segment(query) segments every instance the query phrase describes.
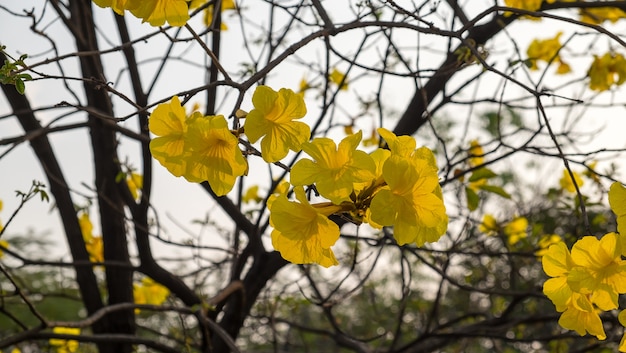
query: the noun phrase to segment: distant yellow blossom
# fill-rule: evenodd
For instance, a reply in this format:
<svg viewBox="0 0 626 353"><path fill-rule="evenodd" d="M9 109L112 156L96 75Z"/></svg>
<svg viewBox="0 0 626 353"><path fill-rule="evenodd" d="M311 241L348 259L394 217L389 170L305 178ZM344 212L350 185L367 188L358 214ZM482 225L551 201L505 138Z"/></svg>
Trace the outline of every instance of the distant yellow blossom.
<svg viewBox="0 0 626 353"><path fill-rule="evenodd" d="M76 352L79 346L79 342L75 340L69 340L57 338L51 338L48 343L55 348L57 353L67 353ZM79 335L81 331L80 328L56 327L53 328L53 333L58 334Z"/></svg>
<svg viewBox="0 0 626 353"><path fill-rule="evenodd" d="M504 226L504 233L507 237L507 240L510 245L516 244L520 240L527 237L528 220L524 217L518 216L520 217L516 217Z"/></svg>
<svg viewBox="0 0 626 353"><path fill-rule="evenodd" d="M158 283L148 277L144 277L140 284L133 284L133 288L134 302L137 304L160 305L166 300L170 293L169 289ZM139 309L134 310L136 313L140 311Z"/></svg>
<svg viewBox="0 0 626 353"><path fill-rule="evenodd" d="M614 84L619 86L626 82L626 59L621 54L613 53L606 53L601 57L594 55L594 60L587 73L590 78L590 89L598 91L602 91L609 90Z"/></svg>
<svg viewBox="0 0 626 353"><path fill-rule="evenodd" d="M576 192L576 188L568 170L564 170L562 178L558 181L562 189L566 191L571 193L575 193ZM575 182L579 189L583 184L583 181L578 172L571 172L574 177Z"/></svg>
<svg viewBox="0 0 626 353"><path fill-rule="evenodd" d="M330 81L335 84L339 86L340 90L348 90L348 83L346 77L346 75L334 67L329 76Z"/></svg>
<svg viewBox="0 0 626 353"><path fill-rule="evenodd" d="M580 21L591 24L599 25L606 21L614 23L618 20L626 17L626 13L622 10L618 8L612 7L599 7L597 8L585 8L579 10L580 17Z"/></svg>
<svg viewBox="0 0 626 353"><path fill-rule="evenodd" d="M244 203L248 203L253 202L258 203L262 201L263 199L258 195L259 187L258 185L254 185L250 187L246 190L246 191L242 197L242 202Z"/></svg>
<svg viewBox="0 0 626 353"><path fill-rule="evenodd" d="M468 161L471 167L474 167L480 165L484 163L484 151L478 140L474 140L470 141L470 147L468 151L469 157Z"/></svg>
<svg viewBox="0 0 626 353"><path fill-rule="evenodd" d="M538 70L539 68L537 64L538 61L543 61L549 64L553 62L558 63L557 74L564 74L570 72L571 70L570 66L562 60L562 58L558 54L562 47L559 39L563 32L558 32L554 38L540 40L538 39L534 39L529 46L527 50L527 55L531 65L530 70Z"/></svg>

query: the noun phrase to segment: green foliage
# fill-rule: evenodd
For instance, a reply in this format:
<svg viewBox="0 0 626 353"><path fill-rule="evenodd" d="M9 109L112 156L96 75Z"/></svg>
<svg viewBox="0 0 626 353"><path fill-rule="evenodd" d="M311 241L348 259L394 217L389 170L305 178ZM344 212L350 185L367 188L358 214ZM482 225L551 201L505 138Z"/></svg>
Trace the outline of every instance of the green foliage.
<svg viewBox="0 0 626 353"><path fill-rule="evenodd" d="M27 73L20 72L28 67L27 66L24 61L27 57L27 54L23 54L16 60L11 61L9 60L5 60L3 65L0 69L0 84L11 84L15 85L16 89L22 96L25 92L25 85L24 81L28 81L32 80L32 76ZM5 52L6 47L4 46L0 46L0 51L8 57L10 56Z"/></svg>

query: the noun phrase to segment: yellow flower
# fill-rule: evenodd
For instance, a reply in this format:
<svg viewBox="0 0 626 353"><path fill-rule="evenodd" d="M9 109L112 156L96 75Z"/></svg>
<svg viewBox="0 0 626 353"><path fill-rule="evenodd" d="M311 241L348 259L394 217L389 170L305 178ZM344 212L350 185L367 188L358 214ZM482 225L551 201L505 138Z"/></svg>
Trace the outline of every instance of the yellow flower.
<svg viewBox="0 0 626 353"><path fill-rule="evenodd" d="M569 250L564 242L561 241L550 246L542 258L542 266L544 271L548 276L552 277L544 282L543 289L544 294L552 301L555 306L557 311L561 312L567 310L567 305L572 296L573 292L568 283L567 278L572 268L576 265L572 258Z"/></svg>
<svg viewBox="0 0 626 353"><path fill-rule="evenodd" d="M626 59L620 54L605 53L602 57L594 56L594 60L587 73L590 78L590 89L598 91L604 91L610 89L613 84L620 85L626 82Z"/></svg>
<svg viewBox="0 0 626 353"><path fill-rule="evenodd" d="M126 182L128 186L129 190L131 194L135 200L138 200L139 196L139 192L143 187L143 179L142 175L139 174L134 172L130 172L132 173L127 174Z"/></svg>
<svg viewBox="0 0 626 353"><path fill-rule="evenodd" d="M281 255L285 259L293 263L299 264L316 263L326 267L337 265L338 263L331 248L339 238L340 232L338 226L326 217L339 209L326 209L330 214L322 214L319 209L312 206L308 201L302 187L296 187L295 192L298 202L289 201L285 195L278 196L270 206L270 222L274 229L271 234L273 246Z"/></svg>
<svg viewBox="0 0 626 353"><path fill-rule="evenodd" d="M613 23L622 18L626 17L626 13L619 8L609 7L601 7L597 8L588 8L579 10L580 17L580 21L591 24L597 25L601 24L605 21L609 21Z"/></svg>
<svg viewBox="0 0 626 353"><path fill-rule="evenodd" d="M568 170L564 170L562 178L559 181L560 185L562 189L571 193L575 193L576 192L576 188ZM579 189L583 184L583 181L578 172L572 172L575 182Z"/></svg>
<svg viewBox="0 0 626 353"><path fill-rule="evenodd" d="M348 85L346 77L346 75L334 67L329 76L329 80L333 83L337 85L338 85L340 90L348 90Z"/></svg>
<svg viewBox="0 0 626 353"><path fill-rule="evenodd" d="M104 262L103 247L103 241L101 236L93 236L93 225L91 221L87 212L82 212L78 219L81 230L87 251L91 262L101 263Z"/></svg>
<svg viewBox="0 0 626 353"><path fill-rule="evenodd" d="M9 247L9 243L5 240L0 240L0 257L1 259L4 255L3 249L5 249Z"/></svg>
<svg viewBox="0 0 626 353"><path fill-rule="evenodd" d="M206 7L204 11L204 18L203 16L204 23L207 27L211 27L214 18L213 13L215 1L211 0L211 4ZM221 11L223 12L226 10L236 10L236 5L234 0L221 0ZM189 7L190 9L194 9L199 7L203 5L208 2L205 0L194 0L190 2ZM228 27L222 19L220 30L224 31L228 29Z"/></svg>
<svg viewBox="0 0 626 353"><path fill-rule="evenodd" d="M470 147L468 151L469 157L468 162L471 167L474 167L480 165L484 163L484 152L478 140L474 140L470 141Z"/></svg>
<svg viewBox="0 0 626 353"><path fill-rule="evenodd" d="M603 310L611 310L618 307L618 295L626 292L626 261L621 259L621 246L616 233L607 233L599 240L593 236L586 236L578 240L574 245L571 252L572 260L578 265L571 270L568 276L568 283L572 290L584 294L591 294L590 301Z"/></svg>
<svg viewBox="0 0 626 353"><path fill-rule="evenodd" d="M479 231L486 234L491 236L495 235L500 231L500 227L497 223L496 219L490 214L484 214L482 222L479 226Z"/></svg>
<svg viewBox="0 0 626 353"><path fill-rule="evenodd" d="M233 187L237 177L244 175L247 170L247 162L238 146L239 140L229 131L226 119L222 115L191 118L188 122L188 128L185 140L185 148L189 148L189 154L186 161L186 170L184 176L187 180L194 182L208 181L213 191L219 196L227 194Z"/></svg>
<svg viewBox="0 0 626 353"><path fill-rule="evenodd" d="M130 0L93 0L94 3L98 6L102 8L111 7L116 13L120 15L124 15L124 10L126 10L129 2Z"/></svg>
<svg viewBox="0 0 626 353"><path fill-rule="evenodd" d="M269 163L277 162L286 156L289 150L296 152L301 151L301 145L310 139L310 128L307 124L293 120L302 118L306 113L306 108L303 98L289 89L282 88L277 92L266 86L258 86L254 92L252 100L255 108L246 116L244 127L245 133L253 144L262 137L261 146L262 158Z"/></svg>
<svg viewBox="0 0 626 353"><path fill-rule="evenodd" d="M182 26L186 24L189 19L188 8L187 2L184 0L128 0L128 4L127 8L132 14L153 26L160 26L164 25L166 21L172 26Z"/></svg>
<svg viewBox="0 0 626 353"><path fill-rule="evenodd" d="M626 238L626 188L622 184L618 182L614 182L611 186L608 195L610 207L617 217L617 230L620 235L622 239ZM623 252L626 252L626 244L621 243L623 244Z"/></svg>
<svg viewBox="0 0 626 353"><path fill-rule="evenodd" d="M252 202L259 203L263 200L258 194L259 187L258 185L254 185L250 187L246 190L246 191L242 197L242 202L244 203L248 203Z"/></svg>
<svg viewBox="0 0 626 353"><path fill-rule="evenodd" d="M399 245L414 243L421 247L425 242L435 242L446 232L448 220L445 208L441 197L436 168L432 167L426 159L410 159L394 156L393 151L391 156L386 160L383 166L383 176L388 187L377 192L371 202L371 219L377 224L384 226L394 226L394 237Z"/></svg>
<svg viewBox="0 0 626 353"><path fill-rule="evenodd" d="M305 92L310 89L312 88L309 83L306 79L304 76L299 83L299 88L298 93L299 95L304 96Z"/></svg>
<svg viewBox="0 0 626 353"><path fill-rule="evenodd" d="M81 228L81 232L85 241L89 241L93 236L93 225L91 221L87 212L81 212L81 214L78 219L80 228Z"/></svg>
<svg viewBox="0 0 626 353"><path fill-rule="evenodd" d="M540 238L537 245L538 249L535 253L535 255L541 259L547 252L549 247L553 244L556 244L562 241L562 239L559 235L553 234L549 234L551 235L545 235Z"/></svg>
<svg viewBox="0 0 626 353"><path fill-rule="evenodd" d="M170 293L168 289L160 284L155 282L150 277L143 277L141 283L142 284L133 283L133 288L134 302L137 304L160 305L166 300ZM140 309L136 309L135 312L138 313Z"/></svg>
<svg viewBox="0 0 626 353"><path fill-rule="evenodd" d="M554 38L541 40L535 39L532 41L527 50L527 55L531 64L530 70L538 70L537 61L544 61L548 63L555 62L559 64L557 71L558 74L564 74L571 71L569 65L562 61L562 60L558 53L562 46L559 39L563 32L558 32Z"/></svg>
<svg viewBox="0 0 626 353"><path fill-rule="evenodd" d="M149 130L157 136L150 141L150 150L154 158L162 164L169 172L178 177L184 174L186 167L184 155L185 137L187 129L185 109L181 105L177 96L173 96L170 103L159 104L150 116L149 123ZM194 116L202 115L196 112Z"/></svg>
<svg viewBox="0 0 626 353"><path fill-rule="evenodd" d="M572 297L558 322L561 327L575 331L582 336L588 333L597 337L597 339L602 340L606 339L606 335L600 318L596 309L590 301L588 296L573 292Z"/></svg>
<svg viewBox="0 0 626 353"><path fill-rule="evenodd" d="M301 186L315 184L319 193L336 204L347 201L354 188L354 183L360 183L374 180L375 164L371 157L366 153L356 149L360 142L362 135L360 130L358 133L345 137L337 147L332 139L326 138L316 138L311 143L307 142L302 145L302 150L314 159L303 159L297 162L291 170L291 184L295 186Z"/></svg>
<svg viewBox="0 0 626 353"><path fill-rule="evenodd" d="M51 338L48 343L55 348L57 353L61 353L76 352L79 346L79 342L75 340L70 340L55 338ZM80 328L56 327L53 328L53 333L58 334L76 335L80 335Z"/></svg>
<svg viewBox="0 0 626 353"><path fill-rule="evenodd" d="M505 235L507 235L507 240L509 245L513 245L523 238L527 237L528 220L524 217L517 217L505 225L503 230Z"/></svg>

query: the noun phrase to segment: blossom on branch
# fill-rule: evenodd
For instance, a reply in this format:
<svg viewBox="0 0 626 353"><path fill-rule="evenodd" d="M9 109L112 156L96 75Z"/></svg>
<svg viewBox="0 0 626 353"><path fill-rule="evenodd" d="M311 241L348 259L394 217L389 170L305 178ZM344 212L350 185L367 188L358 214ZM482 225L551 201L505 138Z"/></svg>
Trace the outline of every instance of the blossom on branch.
<svg viewBox="0 0 626 353"><path fill-rule="evenodd" d="M271 234L272 242L275 249L280 252L283 258L293 263L300 264L316 263L326 267L337 265L338 263L331 248L339 238L340 234L339 227L327 216L341 209L337 206L327 205L323 208L317 208L310 204L302 187L295 187L296 198L299 202L289 201L284 194L277 197L270 206L270 223L274 228Z"/></svg>
<svg viewBox="0 0 626 353"><path fill-rule="evenodd" d="M244 126L245 133L250 142L254 143L262 138L261 143L261 151L263 159L269 163L277 162L286 156L289 150L296 152L301 151L301 145L310 139L310 128L307 124L295 120L304 117L307 110L302 96L295 93L289 89L282 88L277 92L266 86L257 86L252 98L254 109L247 114Z"/></svg>

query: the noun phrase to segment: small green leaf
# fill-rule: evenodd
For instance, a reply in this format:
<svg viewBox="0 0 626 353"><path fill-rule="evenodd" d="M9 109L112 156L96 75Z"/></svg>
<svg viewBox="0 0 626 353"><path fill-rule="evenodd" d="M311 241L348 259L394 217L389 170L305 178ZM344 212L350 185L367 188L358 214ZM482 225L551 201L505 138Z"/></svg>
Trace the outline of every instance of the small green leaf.
<svg viewBox="0 0 626 353"><path fill-rule="evenodd" d="M482 190L496 194L507 199L510 199L511 197L504 189L498 186L490 185L482 185L478 187Z"/></svg>
<svg viewBox="0 0 626 353"><path fill-rule="evenodd" d="M469 179L470 182L474 182L485 179L489 179L493 178L497 176L497 174L487 168L482 168L475 170L472 174Z"/></svg>
<svg viewBox="0 0 626 353"><path fill-rule="evenodd" d="M19 94L24 95L25 91L25 86L24 82L20 79L15 79L15 85L16 89Z"/></svg>
<svg viewBox="0 0 626 353"><path fill-rule="evenodd" d="M472 189L468 187L465 188L467 200L467 205L469 210L472 211L477 210L480 199L476 192Z"/></svg>

